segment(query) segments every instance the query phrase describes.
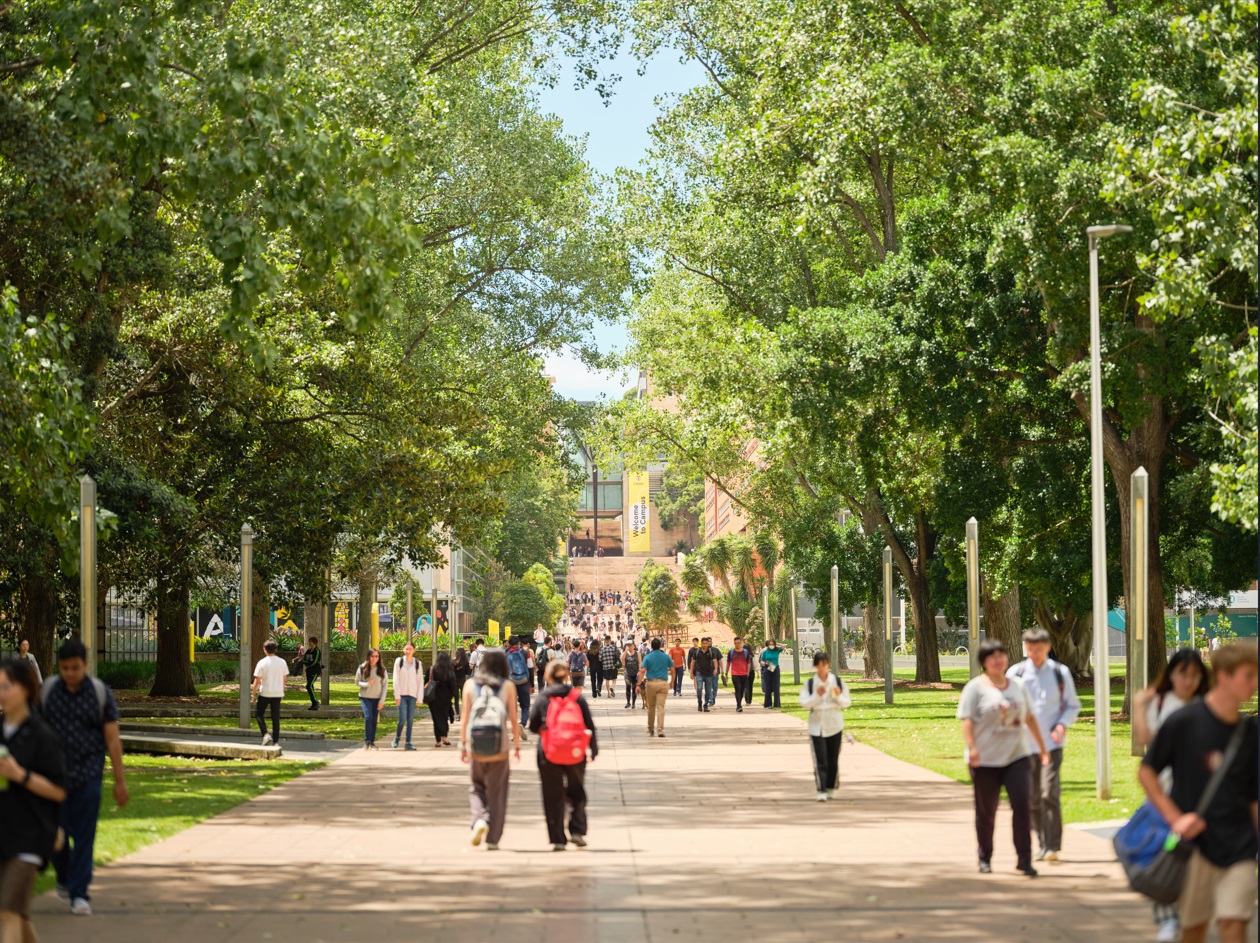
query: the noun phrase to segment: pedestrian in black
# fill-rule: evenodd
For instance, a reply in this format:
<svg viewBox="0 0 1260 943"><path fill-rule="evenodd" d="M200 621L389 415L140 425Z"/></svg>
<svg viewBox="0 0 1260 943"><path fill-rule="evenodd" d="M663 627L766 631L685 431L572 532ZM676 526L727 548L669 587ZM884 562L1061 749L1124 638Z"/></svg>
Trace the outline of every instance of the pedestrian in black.
<svg viewBox="0 0 1260 943"><path fill-rule="evenodd" d="M305 672L306 690L311 703L308 710L318 710L320 705L314 691L315 681L319 679L323 668L322 663L322 653L319 647L319 639L312 635L309 639L309 646L303 653L301 663Z"/></svg>
<svg viewBox="0 0 1260 943"><path fill-rule="evenodd" d="M529 729L538 734L537 757L543 803L549 839L555 851L564 851L569 841L580 847L586 846L587 823L584 781L587 762L594 762L599 751L593 718L587 700L579 694L576 701L589 734L588 757L576 763L563 765L549 761L545 752L547 718L552 698L567 698L574 689L568 683L570 677L568 665L558 659L549 663L544 678L546 685L532 704L529 719ZM569 812L567 836L565 828L566 804Z"/></svg>
<svg viewBox="0 0 1260 943"><path fill-rule="evenodd" d="M455 719L454 703L459 690L455 683L455 673L451 657L447 652L440 652L428 675L428 684L425 691L425 702L430 711L434 731L435 747L450 746L449 731L451 722Z"/></svg>

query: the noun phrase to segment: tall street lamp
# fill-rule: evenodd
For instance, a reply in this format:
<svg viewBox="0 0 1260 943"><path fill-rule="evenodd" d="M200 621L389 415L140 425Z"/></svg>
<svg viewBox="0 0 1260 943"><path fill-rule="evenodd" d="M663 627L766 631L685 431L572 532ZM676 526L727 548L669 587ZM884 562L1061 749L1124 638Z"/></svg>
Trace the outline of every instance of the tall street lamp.
<svg viewBox="0 0 1260 943"><path fill-rule="evenodd" d="M1090 419L1093 589L1092 616L1095 646L1094 650L1097 792L1098 799L1109 800L1111 792L1110 746L1110 697L1109 652L1107 633L1107 600L1102 429L1101 351L1098 272L1098 242L1113 235L1132 232L1132 227L1120 225L1088 226L1090 290Z"/></svg>

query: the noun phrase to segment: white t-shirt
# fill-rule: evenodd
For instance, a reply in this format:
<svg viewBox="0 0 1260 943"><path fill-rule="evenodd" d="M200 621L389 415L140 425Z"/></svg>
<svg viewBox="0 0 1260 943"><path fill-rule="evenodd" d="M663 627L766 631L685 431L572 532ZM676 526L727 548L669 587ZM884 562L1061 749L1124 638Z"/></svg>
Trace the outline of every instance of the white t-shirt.
<svg viewBox="0 0 1260 943"><path fill-rule="evenodd" d="M956 715L958 719L972 719L975 744L980 754L979 766L995 768L1005 767L1035 752L1026 725L1026 719L1034 710L1034 705L1026 687L1018 678L1008 678L1007 687L1003 690L994 686L987 676L982 674L970 680L963 689Z"/></svg>
<svg viewBox="0 0 1260 943"><path fill-rule="evenodd" d="M1170 690L1163 695L1162 704L1159 697L1152 698L1147 705L1147 721L1152 740L1166 719L1172 714L1184 707L1186 703L1181 700ZM1162 786L1166 794L1171 793L1173 781L1172 770L1171 766L1160 772L1159 777Z"/></svg>
<svg viewBox="0 0 1260 943"><path fill-rule="evenodd" d="M261 678L259 697L284 697L285 684L289 671L288 665L283 659L276 655L267 655L258 662L253 673L253 678Z"/></svg>

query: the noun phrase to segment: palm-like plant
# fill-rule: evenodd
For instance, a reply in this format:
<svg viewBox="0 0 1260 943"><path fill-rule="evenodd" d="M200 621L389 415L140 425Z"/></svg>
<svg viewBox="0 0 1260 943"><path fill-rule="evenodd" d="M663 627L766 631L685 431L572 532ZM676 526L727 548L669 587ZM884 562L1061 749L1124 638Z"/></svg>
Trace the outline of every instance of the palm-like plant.
<svg viewBox="0 0 1260 943"><path fill-rule="evenodd" d="M729 537L719 537L707 544L699 550L697 555L701 557L701 563L703 567L713 578L721 583L726 591L730 591L732 586L730 576L732 565L732 550Z"/></svg>
<svg viewBox="0 0 1260 943"><path fill-rule="evenodd" d="M709 576L698 554L692 554L685 561L679 576L679 580L688 593L687 607L689 612L694 616L698 615L703 607L713 604L713 596L709 582Z"/></svg>
<svg viewBox="0 0 1260 943"><path fill-rule="evenodd" d="M757 576L759 563L753 542L750 538L743 536L731 538L730 550L731 568L736 582L743 587L746 594L751 597L757 593Z"/></svg>
<svg viewBox="0 0 1260 943"><path fill-rule="evenodd" d="M758 600L749 594L742 585L736 584L731 589L722 591L718 596L714 605L716 617L741 636L750 636L757 630L760 620L760 608Z"/></svg>
<svg viewBox="0 0 1260 943"><path fill-rule="evenodd" d="M761 568L768 574L773 574L778 567L779 559L779 547L775 538L767 532L762 532L753 536L753 545L760 562Z"/></svg>

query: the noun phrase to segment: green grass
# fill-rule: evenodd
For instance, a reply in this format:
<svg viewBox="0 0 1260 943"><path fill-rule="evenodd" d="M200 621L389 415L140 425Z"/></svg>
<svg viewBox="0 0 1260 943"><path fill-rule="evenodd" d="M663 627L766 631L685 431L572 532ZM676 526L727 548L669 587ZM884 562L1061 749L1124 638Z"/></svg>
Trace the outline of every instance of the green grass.
<svg viewBox="0 0 1260 943"><path fill-rule="evenodd" d="M130 755L124 760L131 801L122 809L114 801L112 772L106 770L95 850L95 864L102 865L174 834L263 793L295 777L324 765L323 760L284 760L262 761L216 760ZM56 881L51 868L41 874L35 892L47 891Z"/></svg>
<svg viewBox="0 0 1260 943"><path fill-rule="evenodd" d="M867 682L845 675L853 697L853 706L845 712L846 727L856 738L896 758L910 762L969 785L969 773L963 758L963 743L959 721L954 718L961 690L969 676L966 668L942 669L942 680L953 684L953 689L896 689L894 706L884 705L884 682ZM1134 812L1144 796L1135 776L1140 759L1130 755L1130 724L1113 721L1111 725L1112 798L1107 801L1097 800L1095 782L1094 694L1092 686L1078 690L1083 707L1080 719L1069 729L1062 770L1062 805L1065 822L1084 822L1123 818ZM804 718L807 713L799 708L799 686L789 683L791 668L787 665L782 690L783 711ZM1113 684L1111 691L1111 714L1119 713L1123 700L1123 687ZM913 669L896 670L898 680L913 680ZM1123 666L1112 665L1112 675L1123 675ZM802 665L802 680L809 675Z"/></svg>

